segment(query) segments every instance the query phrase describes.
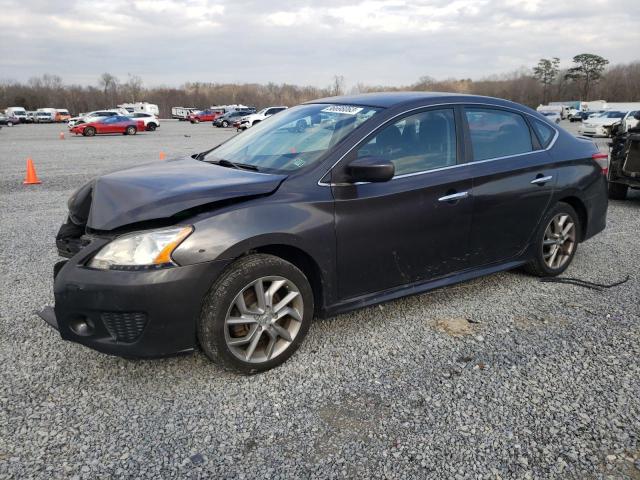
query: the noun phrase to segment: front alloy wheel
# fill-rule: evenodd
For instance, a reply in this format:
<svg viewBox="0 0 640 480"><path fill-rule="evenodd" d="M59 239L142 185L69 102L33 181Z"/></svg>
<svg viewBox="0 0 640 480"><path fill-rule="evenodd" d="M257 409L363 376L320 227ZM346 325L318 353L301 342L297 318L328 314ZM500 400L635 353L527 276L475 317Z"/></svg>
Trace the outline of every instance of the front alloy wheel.
<svg viewBox="0 0 640 480"><path fill-rule="evenodd" d="M301 328L304 309L304 303L298 287L288 279L278 276L260 278L248 285L237 294L227 314L225 321L225 340L231 352L240 360L252 363L262 363L277 357L291 345Z"/></svg>
<svg viewBox="0 0 640 480"><path fill-rule="evenodd" d="M309 328L314 309L313 294L308 280L302 271L292 264L276 256L263 254L253 254L238 259L225 270L211 288L203 304L203 309L198 324L198 337L201 347L210 359L228 369L246 373L253 373L267 370L281 364L291 356L302 342Z"/></svg>

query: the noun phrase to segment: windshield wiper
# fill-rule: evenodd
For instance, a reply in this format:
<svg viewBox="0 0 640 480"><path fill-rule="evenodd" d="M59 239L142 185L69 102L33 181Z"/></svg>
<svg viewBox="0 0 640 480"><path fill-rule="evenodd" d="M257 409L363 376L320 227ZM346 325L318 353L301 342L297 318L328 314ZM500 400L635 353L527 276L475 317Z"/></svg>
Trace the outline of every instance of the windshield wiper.
<svg viewBox="0 0 640 480"><path fill-rule="evenodd" d="M230 168L250 170L253 171L259 171L258 167L254 165L235 162L230 161L225 159L219 159L216 161L212 161L211 163L221 166Z"/></svg>

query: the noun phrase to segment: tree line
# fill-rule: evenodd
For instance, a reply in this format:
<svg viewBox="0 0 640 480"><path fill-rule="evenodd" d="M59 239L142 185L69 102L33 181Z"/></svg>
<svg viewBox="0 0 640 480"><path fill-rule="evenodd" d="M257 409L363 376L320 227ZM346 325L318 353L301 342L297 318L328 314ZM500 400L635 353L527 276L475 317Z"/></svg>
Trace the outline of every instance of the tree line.
<svg viewBox="0 0 640 480"><path fill-rule="evenodd" d="M331 85L321 87L271 83L265 84L250 83L238 84L207 82L190 82L177 87L145 87L140 77L133 74L122 80L109 73L101 74L95 86L68 85L57 75L45 74L25 82L5 80L0 83L0 107L21 106L29 110L45 107L66 108L75 114L114 106L121 103L141 101L158 104L162 117L170 116L172 106L204 108L212 105L241 103L259 108L270 105L293 105L317 98L348 93L363 93L375 91L399 91L406 90L451 92L484 95L509 99L532 107L552 101L581 100L640 101L640 61L609 66L609 62L602 57L588 53L574 56L572 67L561 70L559 58L541 59L537 65L501 75L491 76L480 80L458 79L437 80L426 75L411 85L397 87L359 83L346 90L343 76L336 75Z"/></svg>

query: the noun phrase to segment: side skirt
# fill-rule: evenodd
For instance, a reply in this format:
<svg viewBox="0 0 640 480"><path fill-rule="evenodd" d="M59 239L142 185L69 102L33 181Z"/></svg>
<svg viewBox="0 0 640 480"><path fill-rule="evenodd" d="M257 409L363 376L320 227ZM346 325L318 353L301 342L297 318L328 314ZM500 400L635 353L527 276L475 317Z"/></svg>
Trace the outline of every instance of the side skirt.
<svg viewBox="0 0 640 480"><path fill-rule="evenodd" d="M499 272L513 269L525 264L526 260L516 260L505 263L497 264L476 269L464 271L434 280L423 281L361 296L349 299L325 308L320 313L322 318L328 317L373 305L391 301L402 297L420 294L433 290Z"/></svg>

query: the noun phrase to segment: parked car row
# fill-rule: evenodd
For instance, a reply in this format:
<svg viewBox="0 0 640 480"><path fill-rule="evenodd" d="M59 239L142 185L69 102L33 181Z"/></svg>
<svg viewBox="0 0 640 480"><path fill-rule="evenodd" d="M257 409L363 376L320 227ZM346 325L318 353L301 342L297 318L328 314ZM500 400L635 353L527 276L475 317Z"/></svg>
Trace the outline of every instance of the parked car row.
<svg viewBox="0 0 640 480"><path fill-rule="evenodd" d="M253 113L256 111L255 107L248 107L244 105L225 105L221 106L217 106L204 110L198 110L190 113L187 118L191 123L214 122L219 118L225 115L236 112L242 112L244 115Z"/></svg>
<svg viewBox="0 0 640 480"><path fill-rule="evenodd" d="M81 134L85 136L92 136L103 133L113 133L134 134L140 131L154 131L160 127L160 122L157 116L153 114L140 111L132 113L120 106L120 108L100 110L89 112L81 116L70 119L68 123L71 132L77 134Z"/></svg>
<svg viewBox="0 0 640 480"><path fill-rule="evenodd" d="M5 110L4 116L8 119L7 124L14 125L20 123L60 123L68 121L70 117L69 111L66 109L48 108L41 108L34 111L28 111L21 107L10 107Z"/></svg>

